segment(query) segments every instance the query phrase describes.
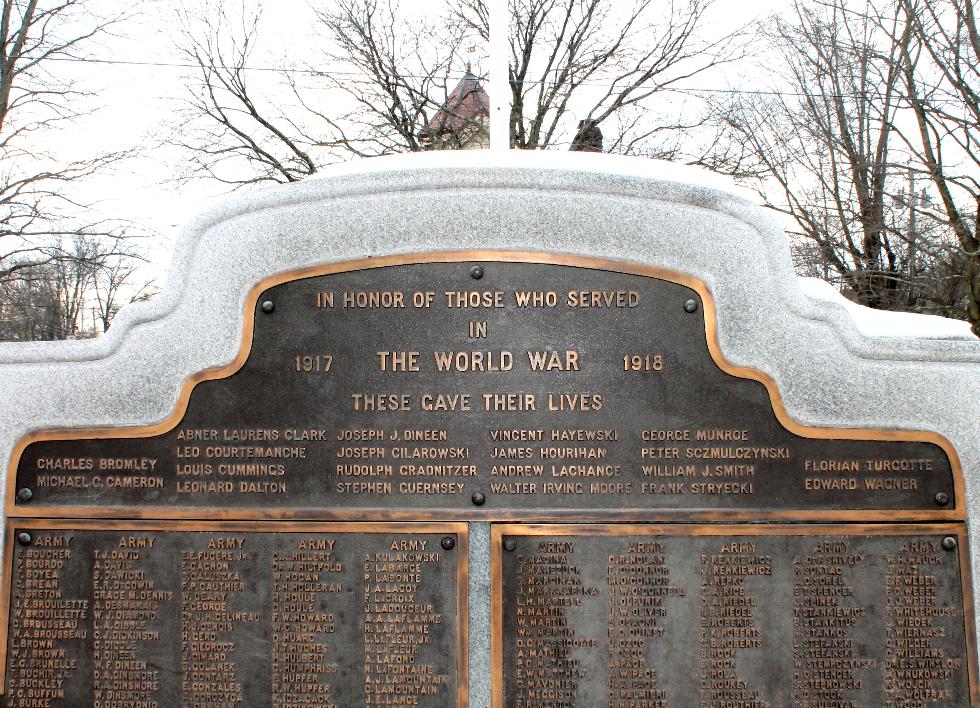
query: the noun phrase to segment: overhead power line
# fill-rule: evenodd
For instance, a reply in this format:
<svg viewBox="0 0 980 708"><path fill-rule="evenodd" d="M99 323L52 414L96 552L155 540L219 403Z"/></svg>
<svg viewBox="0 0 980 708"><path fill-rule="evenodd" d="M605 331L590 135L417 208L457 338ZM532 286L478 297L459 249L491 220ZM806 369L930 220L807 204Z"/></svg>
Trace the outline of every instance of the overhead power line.
<svg viewBox="0 0 980 708"><path fill-rule="evenodd" d="M784 91L769 89L744 89L701 87L666 86L663 90L687 93L772 96L801 98L805 97L838 98L866 98L857 94L839 94L816 92ZM49 61L158 68L200 69L205 67L197 64L178 62L164 62L74 57L48 57ZM366 72L268 67L262 66L236 67L216 64L206 67L220 70L294 74L314 76L349 77L370 77ZM436 79L444 76L433 74L413 74L401 73L399 77L415 79ZM609 87L619 85L600 81L585 81L578 85L601 87ZM526 85L556 85L555 82L544 80L524 80L518 83ZM960 99L930 99L934 103L957 103ZM911 100L911 96L899 95L898 99ZM486 74L477 77L482 81L488 80Z"/></svg>

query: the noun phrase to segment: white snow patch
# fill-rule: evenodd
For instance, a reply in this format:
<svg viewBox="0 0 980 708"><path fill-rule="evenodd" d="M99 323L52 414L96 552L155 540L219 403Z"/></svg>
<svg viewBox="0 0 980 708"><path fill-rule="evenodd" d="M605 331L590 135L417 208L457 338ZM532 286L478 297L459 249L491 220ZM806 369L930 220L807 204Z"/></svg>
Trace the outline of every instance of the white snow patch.
<svg viewBox="0 0 980 708"><path fill-rule="evenodd" d="M754 192L737 184L734 179L710 171L704 168L667 161L633 156L610 155L601 153L524 150L442 150L413 153L408 153L363 159L329 165L305 180L330 179L343 176L425 169L507 168L514 169L547 169L582 172L600 172L608 175L654 179L715 190L758 204L760 199Z"/></svg>
<svg viewBox="0 0 980 708"><path fill-rule="evenodd" d="M846 298L831 284L818 278L798 278L799 284L805 295L814 300L840 305L845 309L860 332L869 337L894 337L977 341L967 322L933 315L877 310L854 303Z"/></svg>

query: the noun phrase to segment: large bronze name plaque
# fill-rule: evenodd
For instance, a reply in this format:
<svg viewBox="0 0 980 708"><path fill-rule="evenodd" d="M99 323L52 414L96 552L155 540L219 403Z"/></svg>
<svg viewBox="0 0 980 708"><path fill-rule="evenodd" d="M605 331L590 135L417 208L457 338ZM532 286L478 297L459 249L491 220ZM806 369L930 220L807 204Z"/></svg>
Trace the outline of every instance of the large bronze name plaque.
<svg viewBox="0 0 980 708"><path fill-rule="evenodd" d="M188 385L173 416L160 425L145 428L43 432L25 440L15 454L8 498L10 515L199 517L203 510L239 517L361 518L367 513L386 518L595 519L704 518L797 518L802 511L836 519L961 518L962 494L954 451L941 437L925 433L805 428L785 416L775 386L764 375L726 363L716 343L713 303L705 287L691 278L640 267L563 258L470 254L427 258L371 261L287 274L265 283L251 295L242 352L232 365L200 376Z"/></svg>
<svg viewBox="0 0 980 708"><path fill-rule="evenodd" d="M282 274L261 283L248 295L241 350L229 365L196 374L181 390L173 414L155 426L37 431L16 446L7 477L6 621L0 630L6 686L0 692L9 706L273 706L286 707L467 706L466 521L495 520L489 559L474 558L473 566L491 564L495 708L851 708L963 706L976 697L975 651L962 470L949 441L930 432L807 427L786 415L775 383L762 373L727 361L718 347L714 303L706 286L691 277L642 266L544 254L473 252L373 259Z"/></svg>
<svg viewBox="0 0 980 708"><path fill-rule="evenodd" d="M961 600L969 594L961 525L879 526L688 526L677 524L666 526L495 526L493 537L493 593L498 611L494 634L494 708L664 708L668 706L723 708L969 706L974 662L972 607Z"/></svg>
<svg viewBox="0 0 980 708"><path fill-rule="evenodd" d="M140 522L33 522L9 524L8 537L18 539L8 550L6 587L9 591L6 666L6 705L66 707L277 706L340 708L356 706L424 706L431 708L466 706L466 527L462 524L398 526L379 524Z"/></svg>

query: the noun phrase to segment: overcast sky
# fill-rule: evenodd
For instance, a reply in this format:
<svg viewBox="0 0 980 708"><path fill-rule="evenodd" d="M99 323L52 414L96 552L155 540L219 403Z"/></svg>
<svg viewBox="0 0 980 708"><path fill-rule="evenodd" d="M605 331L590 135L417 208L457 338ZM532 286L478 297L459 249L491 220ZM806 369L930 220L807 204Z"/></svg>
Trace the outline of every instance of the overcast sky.
<svg viewBox="0 0 980 708"><path fill-rule="evenodd" d="M150 253L155 273L167 266L173 237L190 216L206 207L206 200L228 192L225 186L202 182L179 186L171 180L180 155L159 146L159 140L167 132L182 94L186 68L165 65L183 63L175 47L175 9L181 6L191 6L199 0L142 0L135 15L117 27L117 34L90 51L94 58L116 63L78 63L65 68L98 92L98 110L69 129L48 135L45 139L54 154L81 157L94 151L113 151L139 146L141 154L115 170L113 175L91 180L81 197L88 202L98 202L98 210L105 216L131 220L160 234ZM251 63L255 66L280 67L293 55L316 50L309 29L312 24L311 2L324 6L327 0L277 0L265 3L259 37L260 41ZM728 28L784 10L791 0L717 0L713 18L716 28ZM429 13L439 0L402 0L401 5L407 15ZM705 79L720 86L739 80L723 73ZM119 0L102 0L108 13L119 7ZM242 0L231 0L230 5L239 5Z"/></svg>

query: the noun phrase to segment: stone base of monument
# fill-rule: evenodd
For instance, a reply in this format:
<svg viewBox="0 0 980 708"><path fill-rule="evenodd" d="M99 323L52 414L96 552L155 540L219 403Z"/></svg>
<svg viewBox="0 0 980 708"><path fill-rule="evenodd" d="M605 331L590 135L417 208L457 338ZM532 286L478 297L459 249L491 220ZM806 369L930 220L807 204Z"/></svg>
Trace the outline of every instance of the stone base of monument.
<svg viewBox="0 0 980 708"><path fill-rule="evenodd" d="M96 341L0 346L0 440L6 476L2 635L5 705L548 706L663 706L968 705L978 701L972 509L980 491L980 344L958 323L906 315L885 325L794 276L786 237L773 218L723 183L672 165L598 155L467 154L374 160L314 180L234 198L192 222L178 245L168 287L157 300L123 309L108 334Z"/></svg>

